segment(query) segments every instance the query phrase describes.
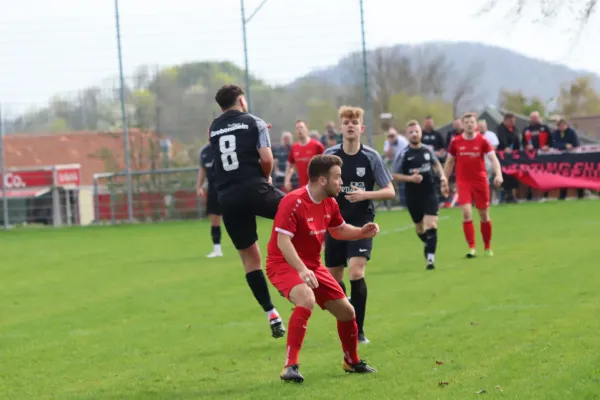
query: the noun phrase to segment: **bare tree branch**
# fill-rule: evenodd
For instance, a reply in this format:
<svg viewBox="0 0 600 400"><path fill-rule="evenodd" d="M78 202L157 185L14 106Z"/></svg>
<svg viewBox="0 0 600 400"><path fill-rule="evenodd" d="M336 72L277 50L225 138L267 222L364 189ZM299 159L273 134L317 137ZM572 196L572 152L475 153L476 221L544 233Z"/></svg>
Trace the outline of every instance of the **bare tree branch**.
<svg viewBox="0 0 600 400"><path fill-rule="evenodd" d="M581 28L587 25L591 18L596 13L598 6L598 0L487 0L484 6L479 10L478 15L487 14L493 12L505 4L509 4L509 14L521 19L524 15L526 9L530 6L537 6L541 15L541 20L554 18L561 14L560 11L568 7L572 14L576 16Z"/></svg>

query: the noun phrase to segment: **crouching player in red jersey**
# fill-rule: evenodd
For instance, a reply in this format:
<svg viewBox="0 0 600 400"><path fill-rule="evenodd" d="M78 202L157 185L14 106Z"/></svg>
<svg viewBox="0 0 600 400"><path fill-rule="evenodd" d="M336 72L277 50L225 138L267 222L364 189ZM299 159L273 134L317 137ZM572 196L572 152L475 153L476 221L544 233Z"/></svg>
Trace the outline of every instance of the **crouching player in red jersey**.
<svg viewBox="0 0 600 400"><path fill-rule="evenodd" d="M269 280L295 307L289 321L287 343L287 356L285 366L280 376L284 381L301 383L304 379L298 369L298 356L303 343L309 318L316 302L322 309L328 310L337 320L337 327L342 346L344 356L342 365L344 370L351 373L368 373L377 372L358 357L358 329L353 308L340 286L321 261L321 249L327 230L337 240L360 240L374 237L379 230L377 224L370 222L361 227L356 227L345 223L335 198L341 190L342 181L341 172L342 160L336 155L319 155L312 158L308 166L309 184L286 195L280 204L275 218L271 238L269 242L266 269Z"/></svg>
<svg viewBox="0 0 600 400"><path fill-rule="evenodd" d="M495 176L494 185L498 187L503 184L501 166L493 149L485 137L477 132L477 122L475 114L467 113L462 118L464 129L463 134L457 136L451 141L448 151L448 157L445 164L444 171L446 178L449 178L456 164L456 181L458 193L458 199L463 211L463 231L469 247L467 258L472 258L476 257L475 232L472 214L472 206L473 200L480 216L480 227L486 255L494 255L491 248L492 228L489 212L490 195L484 157L488 157L492 163Z"/></svg>

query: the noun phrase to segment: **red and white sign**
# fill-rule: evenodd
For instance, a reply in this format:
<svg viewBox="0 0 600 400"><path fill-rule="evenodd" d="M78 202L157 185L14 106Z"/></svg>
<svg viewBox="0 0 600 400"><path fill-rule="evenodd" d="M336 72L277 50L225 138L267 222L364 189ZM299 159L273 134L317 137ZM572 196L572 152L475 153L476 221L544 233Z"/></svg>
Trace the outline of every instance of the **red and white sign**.
<svg viewBox="0 0 600 400"><path fill-rule="evenodd" d="M63 169L57 168L56 173L56 186L68 186L66 185L79 186L80 184L80 171L79 167L75 168L65 168Z"/></svg>
<svg viewBox="0 0 600 400"><path fill-rule="evenodd" d="M19 189L35 187L72 186L79 186L80 182L80 167L78 166L60 166L44 168L23 170L17 170L7 171L4 176L4 180L0 179L0 188L4 186L8 189ZM56 180L54 179L56 173Z"/></svg>

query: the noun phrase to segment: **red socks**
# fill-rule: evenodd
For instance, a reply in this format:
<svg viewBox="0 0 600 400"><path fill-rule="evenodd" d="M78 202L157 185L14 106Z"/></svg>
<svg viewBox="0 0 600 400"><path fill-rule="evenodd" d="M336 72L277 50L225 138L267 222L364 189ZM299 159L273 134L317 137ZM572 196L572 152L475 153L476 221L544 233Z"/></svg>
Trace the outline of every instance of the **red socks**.
<svg viewBox="0 0 600 400"><path fill-rule="evenodd" d="M296 306L291 314L288 326L287 339L287 350L286 367L293 365L298 364L298 357L306 334L307 324L312 312L311 310L301 306Z"/></svg>
<svg viewBox="0 0 600 400"><path fill-rule="evenodd" d="M485 250L489 250L490 249L492 234L492 225L491 221L482 222L484 221L482 221L480 225L481 232L484 244Z"/></svg>
<svg viewBox="0 0 600 400"><path fill-rule="evenodd" d="M469 248L474 249L475 249L475 231L474 227L473 222L472 220L468 221L463 221L463 229L466 241L467 241Z"/></svg>
<svg viewBox="0 0 600 400"><path fill-rule="evenodd" d="M344 354L344 358L347 363L351 365L358 363L360 360L358 356L358 328L355 318L349 321L337 321L338 332Z"/></svg>

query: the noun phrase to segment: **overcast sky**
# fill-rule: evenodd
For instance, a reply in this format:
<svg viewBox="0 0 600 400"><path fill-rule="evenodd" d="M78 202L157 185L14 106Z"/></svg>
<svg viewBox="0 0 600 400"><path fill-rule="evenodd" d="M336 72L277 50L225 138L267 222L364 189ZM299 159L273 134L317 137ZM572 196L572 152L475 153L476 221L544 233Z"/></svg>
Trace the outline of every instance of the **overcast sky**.
<svg viewBox="0 0 600 400"><path fill-rule="evenodd" d="M80 88L101 83L109 89L118 73L114 11L114 2L110 0L20 0L3 2L0 13L0 100L11 114L44 102L52 95L74 93ZM524 20L517 24L506 19L506 9L478 18L476 13L487 0L428 0L410 1L364 0L367 48L400 43L416 43L435 40L464 41L477 41L509 48L534 57L600 73L600 30L597 15L576 43L570 16L561 13L557 20L533 24L538 15L535 9L530 10ZM120 4L125 74L131 75L136 66L147 64L166 66L186 61L209 60L230 60L243 67L243 46L239 0L121 0ZM251 72L271 83L286 83L314 68L333 64L349 52L359 50L361 46L359 0L269 0L248 25L249 60ZM248 15L260 4L262 0L245 0Z"/></svg>

